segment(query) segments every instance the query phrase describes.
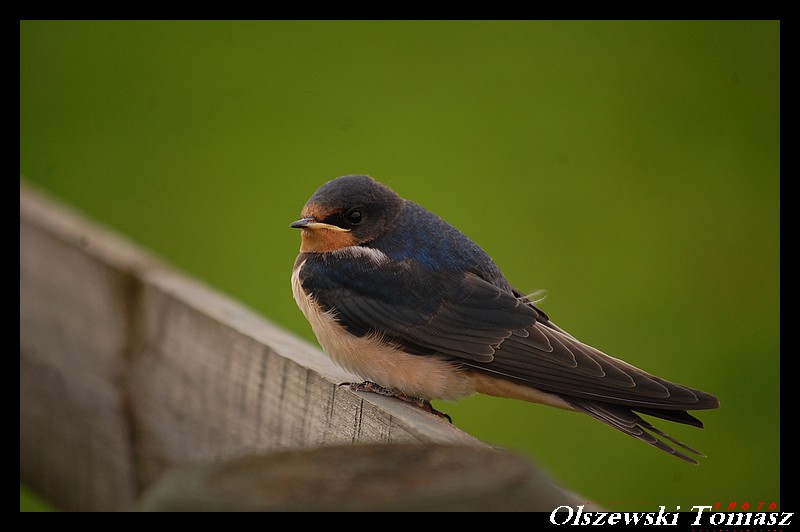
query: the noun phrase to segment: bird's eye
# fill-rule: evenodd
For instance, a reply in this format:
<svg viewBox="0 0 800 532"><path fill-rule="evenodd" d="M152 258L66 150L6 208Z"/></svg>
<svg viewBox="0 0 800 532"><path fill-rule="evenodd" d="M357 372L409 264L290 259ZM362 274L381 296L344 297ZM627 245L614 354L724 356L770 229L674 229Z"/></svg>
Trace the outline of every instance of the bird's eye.
<svg viewBox="0 0 800 532"><path fill-rule="evenodd" d="M355 225L361 222L362 218L362 213L358 210L350 210L345 214L345 218L350 224Z"/></svg>

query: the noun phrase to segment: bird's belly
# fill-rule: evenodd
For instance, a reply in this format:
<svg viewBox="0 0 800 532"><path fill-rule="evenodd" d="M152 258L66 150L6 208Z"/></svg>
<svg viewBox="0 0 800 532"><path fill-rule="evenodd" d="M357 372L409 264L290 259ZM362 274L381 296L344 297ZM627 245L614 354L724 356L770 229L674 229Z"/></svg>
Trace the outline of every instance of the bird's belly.
<svg viewBox="0 0 800 532"><path fill-rule="evenodd" d="M322 348L335 363L363 378L385 387L392 388L411 396L430 400L434 399L457 400L475 393L475 384L472 377L455 365L435 357L408 354L382 340L378 335L356 336L350 333L336 321L333 313L324 311L305 293L299 278L302 263L292 275L292 287L295 301L309 322Z"/></svg>

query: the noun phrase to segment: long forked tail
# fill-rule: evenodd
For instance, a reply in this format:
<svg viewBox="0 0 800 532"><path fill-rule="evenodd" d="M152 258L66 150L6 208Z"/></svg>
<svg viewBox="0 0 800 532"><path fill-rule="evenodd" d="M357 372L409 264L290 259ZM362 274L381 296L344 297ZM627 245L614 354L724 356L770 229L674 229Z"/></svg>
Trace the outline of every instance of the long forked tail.
<svg viewBox="0 0 800 532"><path fill-rule="evenodd" d="M676 446L702 457L706 457L703 453L686 445L650 424L626 406L574 397L562 397L577 410L587 414L631 436L688 462L697 465L698 461L672 446ZM644 414L656 416L661 418L702 428L702 422L684 411L676 410L656 410L643 408L638 410Z"/></svg>

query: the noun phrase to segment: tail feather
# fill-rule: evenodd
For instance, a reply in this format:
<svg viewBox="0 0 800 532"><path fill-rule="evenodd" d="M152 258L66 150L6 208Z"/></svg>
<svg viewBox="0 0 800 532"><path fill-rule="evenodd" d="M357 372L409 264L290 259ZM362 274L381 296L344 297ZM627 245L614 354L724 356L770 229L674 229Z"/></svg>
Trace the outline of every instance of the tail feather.
<svg viewBox="0 0 800 532"><path fill-rule="evenodd" d="M686 461L698 465L698 461L670 445L670 443L699 456L706 457L703 453L688 446L655 427L643 419L629 408L625 406L573 397L562 396L562 398L577 410L587 414L637 439ZM682 423L703 427L701 422L684 411L668 411L639 409L643 413Z"/></svg>
<svg viewBox="0 0 800 532"><path fill-rule="evenodd" d="M693 416L686 411L680 410L672 410L649 408L638 408L637 406L636 411L643 414L679 423L690 425L699 428L704 428L703 422Z"/></svg>

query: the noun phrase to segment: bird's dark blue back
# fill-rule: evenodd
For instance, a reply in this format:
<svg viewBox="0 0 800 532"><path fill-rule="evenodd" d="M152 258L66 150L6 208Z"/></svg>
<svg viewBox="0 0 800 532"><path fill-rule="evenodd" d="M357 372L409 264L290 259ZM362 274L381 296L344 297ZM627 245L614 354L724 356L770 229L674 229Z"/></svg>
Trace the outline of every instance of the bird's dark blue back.
<svg viewBox="0 0 800 532"><path fill-rule="evenodd" d="M395 221L393 231L386 233L368 245L381 250L392 259L399 261L408 260L415 261L421 272L433 273L451 270L460 274L469 271L505 290L511 290L510 285L489 255L466 235L432 212L410 201L406 201L403 209Z"/></svg>

